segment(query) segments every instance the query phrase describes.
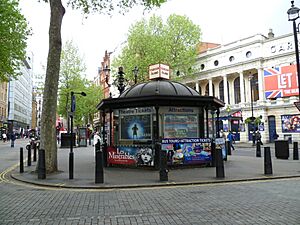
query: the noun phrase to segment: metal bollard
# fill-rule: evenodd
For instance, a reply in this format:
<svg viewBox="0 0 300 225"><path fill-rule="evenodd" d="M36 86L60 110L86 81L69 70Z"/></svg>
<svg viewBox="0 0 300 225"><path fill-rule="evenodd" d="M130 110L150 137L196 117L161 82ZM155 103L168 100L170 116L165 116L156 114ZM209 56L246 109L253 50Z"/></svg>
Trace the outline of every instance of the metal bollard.
<svg viewBox="0 0 300 225"><path fill-rule="evenodd" d="M223 160L222 149L218 149L220 148L216 149L216 177L219 178L223 178L225 177L224 164Z"/></svg>
<svg viewBox="0 0 300 225"><path fill-rule="evenodd" d="M256 157L261 157L261 144L262 143L258 142L256 144Z"/></svg>
<svg viewBox="0 0 300 225"><path fill-rule="evenodd" d="M23 173L24 171L24 162L23 153L23 149L24 148L20 147L20 173Z"/></svg>
<svg viewBox="0 0 300 225"><path fill-rule="evenodd" d="M294 142L293 145L293 160L299 160L298 147L298 142Z"/></svg>
<svg viewBox="0 0 300 225"><path fill-rule="evenodd" d="M264 174L267 175L271 175L273 174L272 169L272 163L271 156L270 147L264 147Z"/></svg>
<svg viewBox="0 0 300 225"><path fill-rule="evenodd" d="M104 171L103 166L104 168L103 161L103 152L100 145L100 141L98 141L95 145L95 153L96 151L95 158L96 156L95 161L95 183L104 183Z"/></svg>
<svg viewBox="0 0 300 225"><path fill-rule="evenodd" d="M37 159L37 149L36 144L33 140L32 144L33 154L33 161L35 162Z"/></svg>
<svg viewBox="0 0 300 225"><path fill-rule="evenodd" d="M46 179L46 169L45 154L45 150L43 149L39 149L38 156L38 179Z"/></svg>
<svg viewBox="0 0 300 225"><path fill-rule="evenodd" d="M231 146L229 141L226 141L225 144L226 149L227 153L227 155L232 155L231 150Z"/></svg>
<svg viewBox="0 0 300 225"><path fill-rule="evenodd" d="M29 143L28 145L27 143L26 148L28 151L28 155L27 166L31 166L31 147Z"/></svg>
<svg viewBox="0 0 300 225"><path fill-rule="evenodd" d="M167 160L167 152L163 150L162 151L160 147L160 174L159 172L160 176L160 181L168 181L168 177Z"/></svg>

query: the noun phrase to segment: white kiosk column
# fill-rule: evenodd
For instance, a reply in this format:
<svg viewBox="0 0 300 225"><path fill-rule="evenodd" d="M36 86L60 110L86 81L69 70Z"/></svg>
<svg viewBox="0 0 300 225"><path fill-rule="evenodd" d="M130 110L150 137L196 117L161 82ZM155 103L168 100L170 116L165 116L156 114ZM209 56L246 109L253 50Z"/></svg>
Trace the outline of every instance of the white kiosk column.
<svg viewBox="0 0 300 225"><path fill-rule="evenodd" d="M240 84L240 91L241 103L244 104L245 102L245 95L244 80L244 76L243 71L241 71L239 72Z"/></svg>

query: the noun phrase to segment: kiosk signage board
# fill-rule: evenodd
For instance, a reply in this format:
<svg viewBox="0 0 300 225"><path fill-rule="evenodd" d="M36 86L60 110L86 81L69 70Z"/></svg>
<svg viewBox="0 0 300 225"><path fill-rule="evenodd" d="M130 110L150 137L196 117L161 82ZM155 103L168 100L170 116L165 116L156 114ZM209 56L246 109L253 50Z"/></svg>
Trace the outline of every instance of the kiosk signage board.
<svg viewBox="0 0 300 225"><path fill-rule="evenodd" d="M167 161L169 165L178 164L194 164L209 163L211 160L211 139L207 138L177 138L173 139L162 139L162 150L167 151Z"/></svg>

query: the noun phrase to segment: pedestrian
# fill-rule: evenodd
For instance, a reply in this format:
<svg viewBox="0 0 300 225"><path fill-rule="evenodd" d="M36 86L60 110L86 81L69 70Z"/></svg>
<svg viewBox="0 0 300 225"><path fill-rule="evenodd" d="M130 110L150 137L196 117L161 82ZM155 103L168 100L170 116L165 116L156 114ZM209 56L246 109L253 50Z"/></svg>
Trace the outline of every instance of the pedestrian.
<svg viewBox="0 0 300 225"><path fill-rule="evenodd" d="M232 150L235 150L235 146L234 148L233 143L235 143L235 139L233 134L231 130L230 130L227 136L227 138L230 144L230 148L231 146Z"/></svg>
<svg viewBox="0 0 300 225"><path fill-rule="evenodd" d="M12 131L11 138L11 147L13 148L14 147L14 143L16 139L16 134L13 132Z"/></svg>
<svg viewBox="0 0 300 225"><path fill-rule="evenodd" d="M220 131L220 138L221 138L225 139L223 140L226 141L226 135L224 131L223 130L222 128Z"/></svg>
<svg viewBox="0 0 300 225"><path fill-rule="evenodd" d="M2 136L3 142L6 142L7 137L6 133L3 133Z"/></svg>
<svg viewBox="0 0 300 225"><path fill-rule="evenodd" d="M259 142L262 146L263 144L261 140L261 134L259 130L257 130L256 133L255 137L258 144Z"/></svg>

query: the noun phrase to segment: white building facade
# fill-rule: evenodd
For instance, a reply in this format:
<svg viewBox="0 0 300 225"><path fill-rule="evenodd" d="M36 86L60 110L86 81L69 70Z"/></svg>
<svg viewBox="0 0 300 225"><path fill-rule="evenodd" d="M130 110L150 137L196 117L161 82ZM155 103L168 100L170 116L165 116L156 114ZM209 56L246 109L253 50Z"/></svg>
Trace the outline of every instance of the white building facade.
<svg viewBox="0 0 300 225"><path fill-rule="evenodd" d="M273 142L277 133L279 139L283 139L293 141L300 141L300 111L295 107L294 102L299 101L298 80L296 71L294 38L292 34L275 37L271 29L267 37L259 34L227 44L219 46L200 52L197 61L195 78L183 81L188 85L196 89L200 94L214 96L224 101L226 105L222 110L220 114L220 129L231 130L236 134L236 139L242 142L247 142L252 140L252 134L253 130L260 130L263 142ZM255 117L255 122L249 122L253 118Z"/></svg>

